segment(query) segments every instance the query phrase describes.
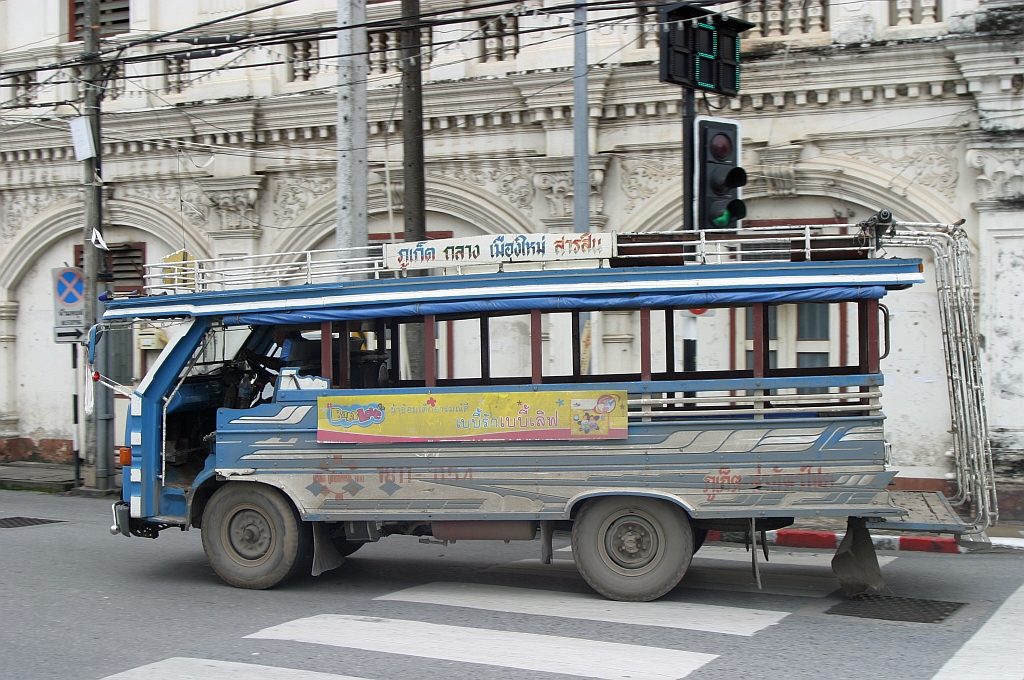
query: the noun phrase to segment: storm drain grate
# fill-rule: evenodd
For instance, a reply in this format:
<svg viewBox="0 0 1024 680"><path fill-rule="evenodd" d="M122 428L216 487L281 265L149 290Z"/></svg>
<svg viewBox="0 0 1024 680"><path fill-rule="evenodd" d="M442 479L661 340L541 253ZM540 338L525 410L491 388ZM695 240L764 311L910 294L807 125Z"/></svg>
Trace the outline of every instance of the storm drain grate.
<svg viewBox="0 0 1024 680"><path fill-rule="evenodd" d="M897 621L924 623L940 623L960 609L965 603L930 600L881 595L864 594L852 597L827 609L827 614Z"/></svg>
<svg viewBox="0 0 1024 680"><path fill-rule="evenodd" d="M15 528L42 525L54 523L60 523L64 520L57 520L17 516L13 517L0 518L0 528Z"/></svg>

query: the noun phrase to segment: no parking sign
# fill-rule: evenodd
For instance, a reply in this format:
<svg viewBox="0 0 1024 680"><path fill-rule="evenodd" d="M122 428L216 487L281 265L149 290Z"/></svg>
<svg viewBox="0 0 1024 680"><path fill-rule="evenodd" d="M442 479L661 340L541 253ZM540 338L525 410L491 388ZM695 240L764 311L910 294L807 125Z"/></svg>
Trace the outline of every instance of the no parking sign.
<svg viewBox="0 0 1024 680"><path fill-rule="evenodd" d="M67 343L76 342L83 336L85 283L82 269L71 267L52 269L53 279L54 319L54 341Z"/></svg>

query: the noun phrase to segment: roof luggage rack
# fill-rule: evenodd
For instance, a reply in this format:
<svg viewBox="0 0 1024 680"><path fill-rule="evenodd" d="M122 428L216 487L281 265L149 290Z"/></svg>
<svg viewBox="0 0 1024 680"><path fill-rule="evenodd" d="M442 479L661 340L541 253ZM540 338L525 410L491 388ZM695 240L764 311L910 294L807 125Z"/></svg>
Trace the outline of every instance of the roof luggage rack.
<svg viewBox="0 0 1024 680"><path fill-rule="evenodd" d="M403 276L408 270L417 269L457 275L499 270L506 266L546 268L573 266L611 267L676 266L762 262L792 262L870 259L881 245L874 228L851 224L762 226L688 232L665 232L562 234L503 234L377 245L356 248L315 250L204 259L196 259L179 252L174 259L145 265L143 292L147 295L175 294L327 283L355 278L389 278Z"/></svg>

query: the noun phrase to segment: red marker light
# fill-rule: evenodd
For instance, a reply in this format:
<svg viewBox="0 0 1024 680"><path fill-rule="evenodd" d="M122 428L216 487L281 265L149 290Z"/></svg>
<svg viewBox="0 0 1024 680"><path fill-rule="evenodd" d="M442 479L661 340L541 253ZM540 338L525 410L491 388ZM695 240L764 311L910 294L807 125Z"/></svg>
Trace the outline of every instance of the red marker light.
<svg viewBox="0 0 1024 680"><path fill-rule="evenodd" d="M101 376L100 376L99 372L95 372L92 374L92 378L94 382L99 382Z"/></svg>

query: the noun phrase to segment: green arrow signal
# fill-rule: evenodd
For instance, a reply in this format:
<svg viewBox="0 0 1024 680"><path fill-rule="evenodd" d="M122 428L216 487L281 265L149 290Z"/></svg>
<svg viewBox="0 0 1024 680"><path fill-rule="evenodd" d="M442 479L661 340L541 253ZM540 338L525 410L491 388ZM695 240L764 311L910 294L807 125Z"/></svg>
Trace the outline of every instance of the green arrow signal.
<svg viewBox="0 0 1024 680"><path fill-rule="evenodd" d="M722 228L726 227L731 221L730 211L726 208L721 215L712 219L712 223L715 227Z"/></svg>

